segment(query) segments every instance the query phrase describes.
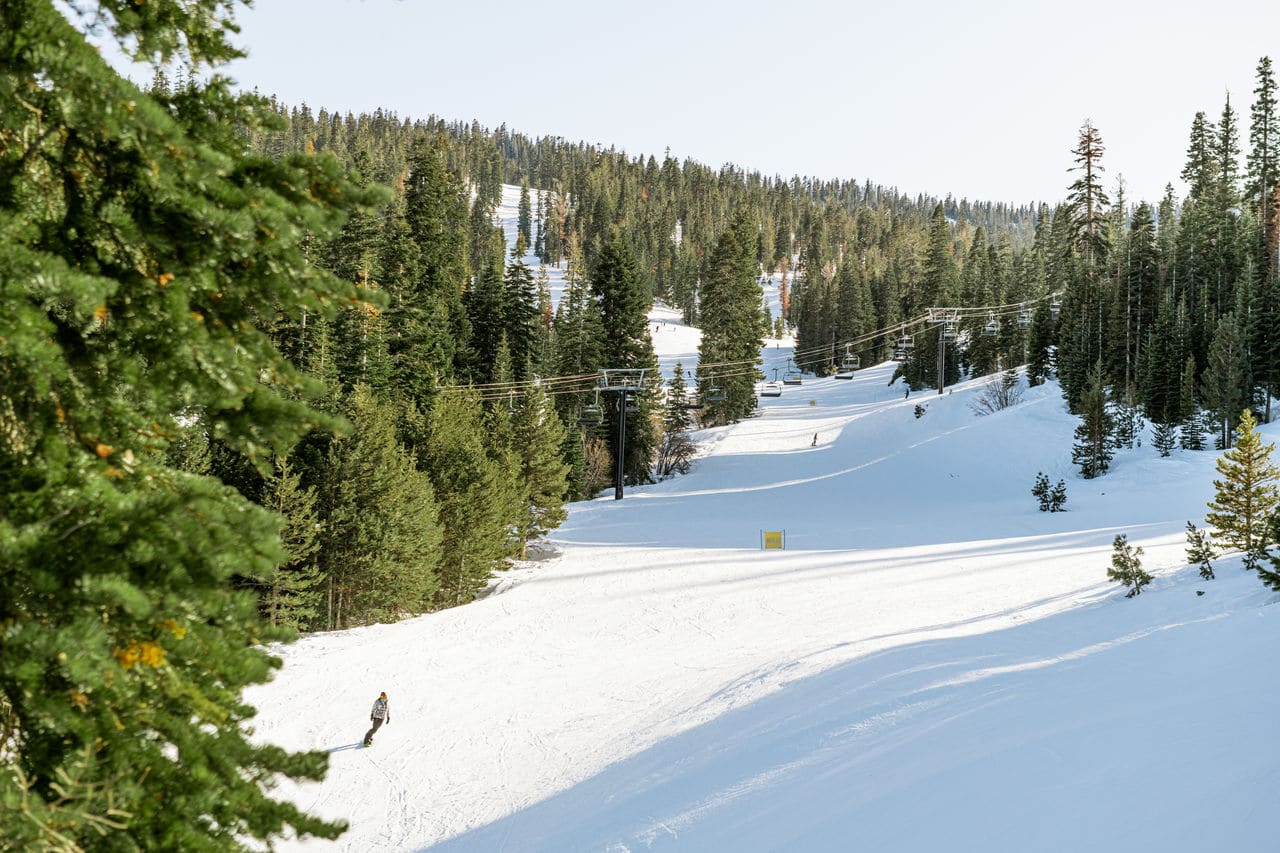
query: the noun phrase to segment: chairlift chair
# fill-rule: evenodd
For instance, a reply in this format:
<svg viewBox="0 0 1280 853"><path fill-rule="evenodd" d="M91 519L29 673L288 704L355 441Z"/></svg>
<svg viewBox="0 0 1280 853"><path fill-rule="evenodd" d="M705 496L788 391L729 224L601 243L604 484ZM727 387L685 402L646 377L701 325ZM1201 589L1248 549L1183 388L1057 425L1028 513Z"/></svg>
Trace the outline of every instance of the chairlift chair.
<svg viewBox="0 0 1280 853"><path fill-rule="evenodd" d="M1029 310L1023 307L1018 314L1017 324L1020 329L1025 329L1029 327L1031 323L1031 315Z"/></svg>
<svg viewBox="0 0 1280 853"><path fill-rule="evenodd" d="M904 352L908 353L913 350L914 346L913 335L903 334L898 339L896 346L901 348Z"/></svg>
<svg viewBox="0 0 1280 853"><path fill-rule="evenodd" d="M712 402L710 403L723 402L726 400L726 395L720 388L714 387L708 390L704 397L705 402Z"/></svg>
<svg viewBox="0 0 1280 853"><path fill-rule="evenodd" d="M954 341L956 338L956 330L954 322L950 321L945 321L942 326L941 335L943 341Z"/></svg>
<svg viewBox="0 0 1280 853"><path fill-rule="evenodd" d="M998 325L993 312L989 312L987 321L983 328L982 333L985 336L994 336L998 331Z"/></svg>
<svg viewBox="0 0 1280 853"><path fill-rule="evenodd" d="M853 354L847 344L846 347L846 352L833 378L842 379L851 379L860 365L860 360L858 356Z"/></svg>
<svg viewBox="0 0 1280 853"><path fill-rule="evenodd" d="M590 427L599 425L603 423L603 412L600 402L600 393L598 388L595 393L595 397L594 402L585 405L580 413L578 421L580 425Z"/></svg>
<svg viewBox="0 0 1280 853"><path fill-rule="evenodd" d="M1061 300L1055 297L1049 302L1049 310L1052 319L1056 320L1061 312Z"/></svg>
<svg viewBox="0 0 1280 853"><path fill-rule="evenodd" d="M782 384L776 381L766 381L760 386L759 397L781 397L783 391Z"/></svg>

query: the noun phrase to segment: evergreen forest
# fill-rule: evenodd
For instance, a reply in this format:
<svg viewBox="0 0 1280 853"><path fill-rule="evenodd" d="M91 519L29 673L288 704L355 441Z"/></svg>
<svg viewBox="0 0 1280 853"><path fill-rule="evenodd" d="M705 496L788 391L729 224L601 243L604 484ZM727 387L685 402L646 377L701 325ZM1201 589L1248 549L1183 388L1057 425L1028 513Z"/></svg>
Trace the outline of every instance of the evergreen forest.
<svg viewBox="0 0 1280 853"><path fill-rule="evenodd" d="M331 112L236 91L216 69L237 54L222 0L100 0L98 13L41 0L14 0L0 7L0 417L0 765L1 849L221 849L287 832L333 837L341 830L262 793L272 777L319 778L326 757L249 744L239 727L253 715L238 694L278 665L264 646L299 632L346 629L468 603L566 517L566 503L688 470L688 430L752 416L762 338L793 332L799 368L815 374L892 358L913 391L1024 365L1033 385L1055 376L1082 425L1075 454L1085 477L1105 474L1109 446L1133 443L1143 419L1154 426L1157 452L1229 447L1244 412L1268 423L1280 373L1280 126L1272 62L1262 57L1247 113L1228 100L1190 120L1182 194L1135 200L1107 181L1103 130L1087 123L1062 147L1068 182L1061 203L1008 204L907 195L876 183L775 176L439 119ZM704 332L699 364L669 389L660 382L646 314L660 300ZM86 43L75 13L92 17L129 52L158 69L145 87L122 78ZM520 186L519 237L509 246L495 217L504 184ZM781 317L762 303L761 277L781 277ZM631 394L601 393L601 378L624 372ZM546 284L548 268L562 269L568 287L555 303Z"/></svg>

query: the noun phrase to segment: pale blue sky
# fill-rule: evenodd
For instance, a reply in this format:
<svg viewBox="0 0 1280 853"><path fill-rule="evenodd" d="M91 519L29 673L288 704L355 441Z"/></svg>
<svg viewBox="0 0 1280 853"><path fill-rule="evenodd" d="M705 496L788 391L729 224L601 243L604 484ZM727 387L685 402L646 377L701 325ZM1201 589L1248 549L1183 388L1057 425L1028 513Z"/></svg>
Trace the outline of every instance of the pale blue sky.
<svg viewBox="0 0 1280 853"><path fill-rule="evenodd" d="M728 161L772 174L868 179L906 191L1020 202L1063 197L1077 131L1087 116L1102 132L1108 190L1122 173L1131 198L1157 200L1170 180L1177 190L1191 121L1197 109L1217 120L1228 90L1240 115L1245 148L1256 60L1266 53L1280 65L1280 3L1273 0L1054 2L983 0L969 3L673 0L627 3L582 0L422 2L418 0L258 0L256 8L238 13L249 58L230 69L239 82L286 101L359 112L381 107L415 119L428 114L621 147L628 152L693 158L716 167Z"/></svg>

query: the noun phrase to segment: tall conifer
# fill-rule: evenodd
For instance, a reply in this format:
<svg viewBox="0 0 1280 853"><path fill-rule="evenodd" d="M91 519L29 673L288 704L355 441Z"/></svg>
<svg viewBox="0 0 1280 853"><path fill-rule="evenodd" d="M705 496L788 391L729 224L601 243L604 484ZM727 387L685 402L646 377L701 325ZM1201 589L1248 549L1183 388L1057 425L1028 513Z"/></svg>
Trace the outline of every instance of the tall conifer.
<svg viewBox="0 0 1280 853"><path fill-rule="evenodd" d="M529 541L543 536L560 525L568 515L564 507L568 483L569 466L563 458L562 449L566 439L566 430L541 384L535 384L525 394L517 411L514 428L516 444L520 454L520 466L526 500L519 523L522 551Z"/></svg>
<svg viewBox="0 0 1280 853"><path fill-rule="evenodd" d="M728 423L746 417L753 408L754 386L758 376L764 319L760 308L761 294L755 273L754 236L756 227L740 216L731 226L722 232L708 261L700 303L703 336L699 348L699 384L705 400L713 386L719 389L724 400L707 402L704 423Z"/></svg>
<svg viewBox="0 0 1280 853"><path fill-rule="evenodd" d="M1215 540L1235 550L1243 552L1245 568L1256 568L1270 540L1270 520L1280 502L1280 492L1277 488L1280 470L1273 461L1275 444L1263 444L1256 431L1256 422L1249 410L1245 409L1240 417L1234 446L1219 458L1216 466L1221 479L1214 479L1215 495L1210 503L1206 521L1215 531Z"/></svg>
<svg viewBox="0 0 1280 853"><path fill-rule="evenodd" d="M15 0L0 5L0 291L0 519L0 705L8 709L0 774L0 845L17 850L230 850L259 847L287 835L334 837L342 830L266 793L282 777L320 779L327 763L324 753L291 754L276 746L253 744L246 735L253 712L240 693L279 666L264 644L291 634L261 622L252 593L231 583L233 574L262 581L282 558L276 518L210 478L179 472L164 461L165 443L194 412L209 434L260 466L293 444L310 426L334 423L300 402L307 383L256 325L280 313L291 320L357 297L354 286L307 268L303 236L329 237L340 226L344 211L377 198L352 186L330 156L259 156L246 151L246 137L278 126L262 98L235 95L225 77L206 73L239 54L226 40L235 30L227 2L101 0L86 15L134 59L191 64L194 72L177 94L146 94L114 72L71 21L87 5Z"/></svg>
<svg viewBox="0 0 1280 853"><path fill-rule="evenodd" d="M1072 461L1080 467L1082 476L1087 480L1097 477L1107 472L1112 456L1111 446L1113 423L1106 405L1106 389L1101 360L1090 371L1087 384L1081 396L1081 422L1075 430L1076 443L1073 448Z"/></svg>

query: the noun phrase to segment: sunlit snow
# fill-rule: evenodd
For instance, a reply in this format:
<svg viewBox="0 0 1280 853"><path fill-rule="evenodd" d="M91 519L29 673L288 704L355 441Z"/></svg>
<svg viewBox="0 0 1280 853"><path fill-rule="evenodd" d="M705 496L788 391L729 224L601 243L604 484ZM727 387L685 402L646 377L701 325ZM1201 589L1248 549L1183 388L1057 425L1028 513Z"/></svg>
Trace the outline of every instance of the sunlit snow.
<svg viewBox="0 0 1280 853"><path fill-rule="evenodd" d="M1280 799L1279 601L1234 558L1220 561L1217 580L1204 581L1184 562L1184 523L1202 524L1218 454L1179 452L1161 460L1149 445L1119 452L1108 475L1086 482L1069 462L1074 420L1053 384L1030 390L1015 408L980 418L971 408L983 380L907 398L886 362L845 381L811 378L762 403L757 418L696 434L704 452L688 475L576 505L547 545L553 556L512 569L477 603L395 624L310 636L279 651L286 664L273 683L250 691L259 740L333 753L326 781L278 791L314 813L352 823L339 842L286 842L281 849L365 851L1131 851L1274 851ZM1141 546L1154 582L1135 600L1105 578L1116 533ZM697 350L696 332L656 308L652 336L665 367ZM1040 513L1029 490L1038 471L1067 485L1067 513ZM358 748L372 701L382 689L390 695L392 720L369 750ZM790 340L767 344L766 367L785 366ZM785 551L760 550L763 531L785 531Z"/></svg>

